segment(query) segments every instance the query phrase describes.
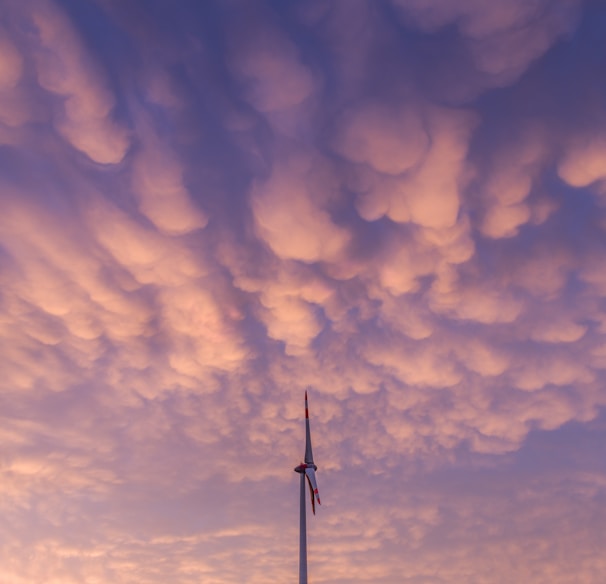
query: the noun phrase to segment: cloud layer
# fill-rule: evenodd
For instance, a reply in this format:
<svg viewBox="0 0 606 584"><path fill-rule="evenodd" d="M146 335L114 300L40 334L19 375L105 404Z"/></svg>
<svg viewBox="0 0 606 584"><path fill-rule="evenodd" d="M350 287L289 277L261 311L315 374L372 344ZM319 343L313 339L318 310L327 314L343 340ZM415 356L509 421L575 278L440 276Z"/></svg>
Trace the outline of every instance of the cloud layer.
<svg viewBox="0 0 606 584"><path fill-rule="evenodd" d="M10 0L0 25L0 361L1 471L0 580L15 583L217 583L287 581L297 572L297 478L291 470L302 456L302 394L309 387L323 507L310 525L310 569L316 582L435 583L598 583L604 571L603 504L606 474L599 447L605 437L606 312L604 122L600 60L596 56L606 17L599 1L519 1L313 0L303 3L247 2L147 2L34 0L26 7Z"/></svg>

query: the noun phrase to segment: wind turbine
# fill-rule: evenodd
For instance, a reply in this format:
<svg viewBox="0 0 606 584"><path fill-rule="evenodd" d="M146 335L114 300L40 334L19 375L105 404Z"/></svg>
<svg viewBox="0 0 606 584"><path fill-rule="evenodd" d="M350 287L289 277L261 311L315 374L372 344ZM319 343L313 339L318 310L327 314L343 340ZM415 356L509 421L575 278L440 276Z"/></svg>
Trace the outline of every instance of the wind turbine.
<svg viewBox="0 0 606 584"><path fill-rule="evenodd" d="M307 584L307 550L306 527L306 515L305 482L306 478L309 486L312 509L315 516L315 499L321 505L315 475L317 467L314 463L313 458L310 431L307 390L305 392L305 418L306 438L304 462L297 466L294 470L301 475L300 482L300 538L299 561L299 584Z"/></svg>

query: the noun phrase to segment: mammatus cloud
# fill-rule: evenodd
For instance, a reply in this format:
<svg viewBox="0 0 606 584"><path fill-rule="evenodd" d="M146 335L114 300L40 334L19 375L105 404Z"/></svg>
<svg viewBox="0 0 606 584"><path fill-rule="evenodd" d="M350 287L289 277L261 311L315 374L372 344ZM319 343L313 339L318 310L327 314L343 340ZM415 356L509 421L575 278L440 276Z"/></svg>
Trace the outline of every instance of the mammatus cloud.
<svg viewBox="0 0 606 584"><path fill-rule="evenodd" d="M316 159L305 153L292 153L283 164L277 163L269 180L256 185L252 193L251 201L259 238L267 243L277 257L286 260L298 260L308 263L323 261L335 263L343 256L350 237L346 229L337 225L330 217L329 207L338 187L336 177L332 176L330 165L321 159Z"/></svg>
<svg viewBox="0 0 606 584"><path fill-rule="evenodd" d="M83 40L60 9L52 2L41 1L35 5L31 16L31 25L37 37L32 46L32 54L37 80L41 88L60 98L51 109L55 128L64 139L79 151L87 155L92 161L103 164L117 163L122 160L128 147L128 132L112 119L115 99L92 55L85 50Z"/></svg>
<svg viewBox="0 0 606 584"><path fill-rule="evenodd" d="M140 209L154 224L158 229L170 233L186 233L195 229L205 227L207 220L205 215L191 204L188 192L182 184L178 164L166 160L167 156L161 149L157 149L142 153L137 162L134 181L137 194L140 200Z"/></svg>
<svg viewBox="0 0 606 584"><path fill-rule="evenodd" d="M604 439L605 314L603 108L591 96L601 92L594 43L603 33L604 9L591 1L518 2L312 1L302 5L259 2L137 3L39 0L27 7L8 2L0 36L0 361L2 508L0 579L9 582L208 582L213 583L285 581L296 573L296 480L291 470L301 455L301 394L309 386L324 505L310 529L310 559L317 582L469 582L598 583L602 575L604 470L598 445ZM569 85L585 89L566 100Z"/></svg>
<svg viewBox="0 0 606 584"><path fill-rule="evenodd" d="M458 38L468 56L469 64L482 76L486 87L508 85L522 75L534 61L541 57L560 39L568 37L576 30L580 9L583 3L575 0L552 3L542 0L529 2L500 0L490 5L474 0L465 0L454 3L443 0L393 0L392 5L401 16L405 24L411 24L424 32L436 32L453 25L457 28Z"/></svg>

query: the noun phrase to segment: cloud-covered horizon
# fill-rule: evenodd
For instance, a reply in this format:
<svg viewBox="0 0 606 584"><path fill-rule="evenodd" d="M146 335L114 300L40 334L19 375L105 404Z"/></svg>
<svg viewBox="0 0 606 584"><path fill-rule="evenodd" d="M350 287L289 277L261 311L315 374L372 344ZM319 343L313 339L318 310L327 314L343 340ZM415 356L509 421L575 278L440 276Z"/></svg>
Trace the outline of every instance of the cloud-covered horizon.
<svg viewBox="0 0 606 584"><path fill-rule="evenodd" d="M1 481L0 580L9 583L259 583L294 580L297 560L297 476L291 471L303 454L302 395L308 387L322 506L310 526L310 573L316 583L597 583L604 571L606 469L600 446L606 436L606 120L603 52L606 12L598 0L390 0L228 1L8 0L0 12L0 393Z"/></svg>

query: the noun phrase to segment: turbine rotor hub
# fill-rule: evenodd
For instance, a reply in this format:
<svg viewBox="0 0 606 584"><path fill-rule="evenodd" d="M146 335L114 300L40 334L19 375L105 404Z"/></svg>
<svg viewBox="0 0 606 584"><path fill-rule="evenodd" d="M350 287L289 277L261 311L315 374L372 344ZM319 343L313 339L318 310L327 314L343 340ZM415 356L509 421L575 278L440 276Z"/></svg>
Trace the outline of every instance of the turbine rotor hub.
<svg viewBox="0 0 606 584"><path fill-rule="evenodd" d="M317 472L317 466L313 463L301 463L300 465L294 468L294 471L300 473L305 473L305 469L308 468L313 468L315 472L316 470Z"/></svg>

